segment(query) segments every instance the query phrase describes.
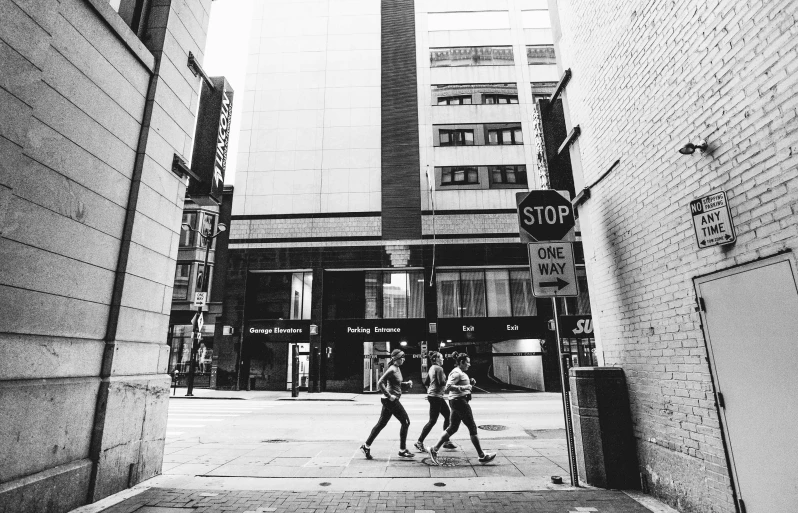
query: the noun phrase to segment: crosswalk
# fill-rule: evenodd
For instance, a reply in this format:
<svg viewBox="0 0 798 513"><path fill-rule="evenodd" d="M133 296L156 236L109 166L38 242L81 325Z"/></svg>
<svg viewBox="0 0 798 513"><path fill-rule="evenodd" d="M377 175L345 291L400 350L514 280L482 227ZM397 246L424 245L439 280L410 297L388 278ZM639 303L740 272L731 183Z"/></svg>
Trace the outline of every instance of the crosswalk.
<svg viewBox="0 0 798 513"><path fill-rule="evenodd" d="M276 406L276 403L255 403L251 401L188 400L172 400L169 404L166 437L174 437L184 434L187 430L204 428L215 423L230 421L235 418L254 413Z"/></svg>

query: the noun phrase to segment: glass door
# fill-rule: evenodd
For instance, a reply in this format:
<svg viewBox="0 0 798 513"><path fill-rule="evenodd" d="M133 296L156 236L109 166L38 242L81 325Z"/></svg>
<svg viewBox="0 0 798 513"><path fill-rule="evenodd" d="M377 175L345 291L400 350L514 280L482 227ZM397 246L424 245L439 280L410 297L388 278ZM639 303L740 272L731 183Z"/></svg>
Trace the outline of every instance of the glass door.
<svg viewBox="0 0 798 513"><path fill-rule="evenodd" d="M288 343L287 372L287 390L291 390L292 386L293 372L292 362L293 354L293 347L298 346L299 357L298 372L298 389L307 389L309 376L309 343L298 343L300 344Z"/></svg>
<svg viewBox="0 0 798 513"><path fill-rule="evenodd" d="M379 392L377 382L389 365L390 353L390 342L363 342L364 356L364 371L363 392Z"/></svg>

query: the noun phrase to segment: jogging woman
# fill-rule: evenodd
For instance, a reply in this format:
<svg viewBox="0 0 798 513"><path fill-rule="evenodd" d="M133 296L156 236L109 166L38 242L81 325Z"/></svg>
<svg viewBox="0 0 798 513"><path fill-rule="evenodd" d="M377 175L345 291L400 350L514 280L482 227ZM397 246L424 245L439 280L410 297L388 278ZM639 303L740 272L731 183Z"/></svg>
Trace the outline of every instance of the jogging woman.
<svg viewBox="0 0 798 513"><path fill-rule="evenodd" d="M400 402L403 387L412 387L412 381L403 382L400 367L405 361L404 352L398 349L394 349L391 354L389 367L377 383L378 387L386 397L381 399L382 407L380 418L372 430L366 442L360 448L367 459L371 459L370 446L384 427L388 424L392 415L401 422L400 433L400 447L399 456L409 458L415 457L412 453L406 449L406 440L410 422L408 415Z"/></svg>
<svg viewBox="0 0 798 513"><path fill-rule="evenodd" d="M437 455L439 449L458 430L461 422L465 424L469 430L471 440L479 456L479 463L486 463L492 461L496 455L492 453L487 453L482 450L471 408L469 404L472 387L476 381L469 378L466 372L470 366L470 357L466 354L462 353L456 356L457 366L449 375L445 388L449 395L450 404L452 411L450 425L442 434L435 446L428 448L428 452L433 462L438 464Z"/></svg>
<svg viewBox="0 0 798 513"><path fill-rule="evenodd" d="M430 358L432 365L428 372L429 378L429 382L427 399L429 403L429 420L423 428L418 440L413 446L420 452L424 453L428 452L423 443L426 437L437 422L439 414L443 416L444 420L443 428L446 429L449 425L450 410L444 397L444 391L446 383L446 377L442 367L443 361L443 355L433 350L430 354ZM447 442L443 447L453 449L457 447L452 442Z"/></svg>

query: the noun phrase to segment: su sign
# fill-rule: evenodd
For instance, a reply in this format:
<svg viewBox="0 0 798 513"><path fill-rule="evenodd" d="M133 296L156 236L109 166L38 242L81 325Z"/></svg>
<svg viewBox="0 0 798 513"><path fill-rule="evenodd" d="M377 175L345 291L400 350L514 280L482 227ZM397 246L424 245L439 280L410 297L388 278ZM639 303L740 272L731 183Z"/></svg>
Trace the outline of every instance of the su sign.
<svg viewBox="0 0 798 513"><path fill-rule="evenodd" d="M572 204L568 198L569 194L567 191L558 191L548 189L517 193L516 197L518 207L519 229L522 242L559 241L566 237L575 224Z"/></svg>

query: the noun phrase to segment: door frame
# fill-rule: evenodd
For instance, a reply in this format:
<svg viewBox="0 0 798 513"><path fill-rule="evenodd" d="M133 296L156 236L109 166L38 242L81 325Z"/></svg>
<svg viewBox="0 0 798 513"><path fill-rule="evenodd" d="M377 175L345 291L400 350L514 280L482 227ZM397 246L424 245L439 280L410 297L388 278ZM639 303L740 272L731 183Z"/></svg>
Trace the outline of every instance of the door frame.
<svg viewBox="0 0 798 513"><path fill-rule="evenodd" d="M791 249L786 249L773 255L762 257L752 261L738 264L705 274L692 277L696 306L695 310L699 313L701 330L704 341L707 365L711 381L716 411L720 428L722 443L726 460L727 470L729 474L734 504L737 512L740 513L745 511L738 494L739 486L738 477L734 463L734 458L728 440L727 424L725 414L719 403L717 377L715 371L714 355L711 349L710 339L706 325L706 314L699 289L700 284L720 278L782 262L788 261L794 282L798 285L798 275L796 271L796 258Z"/></svg>

